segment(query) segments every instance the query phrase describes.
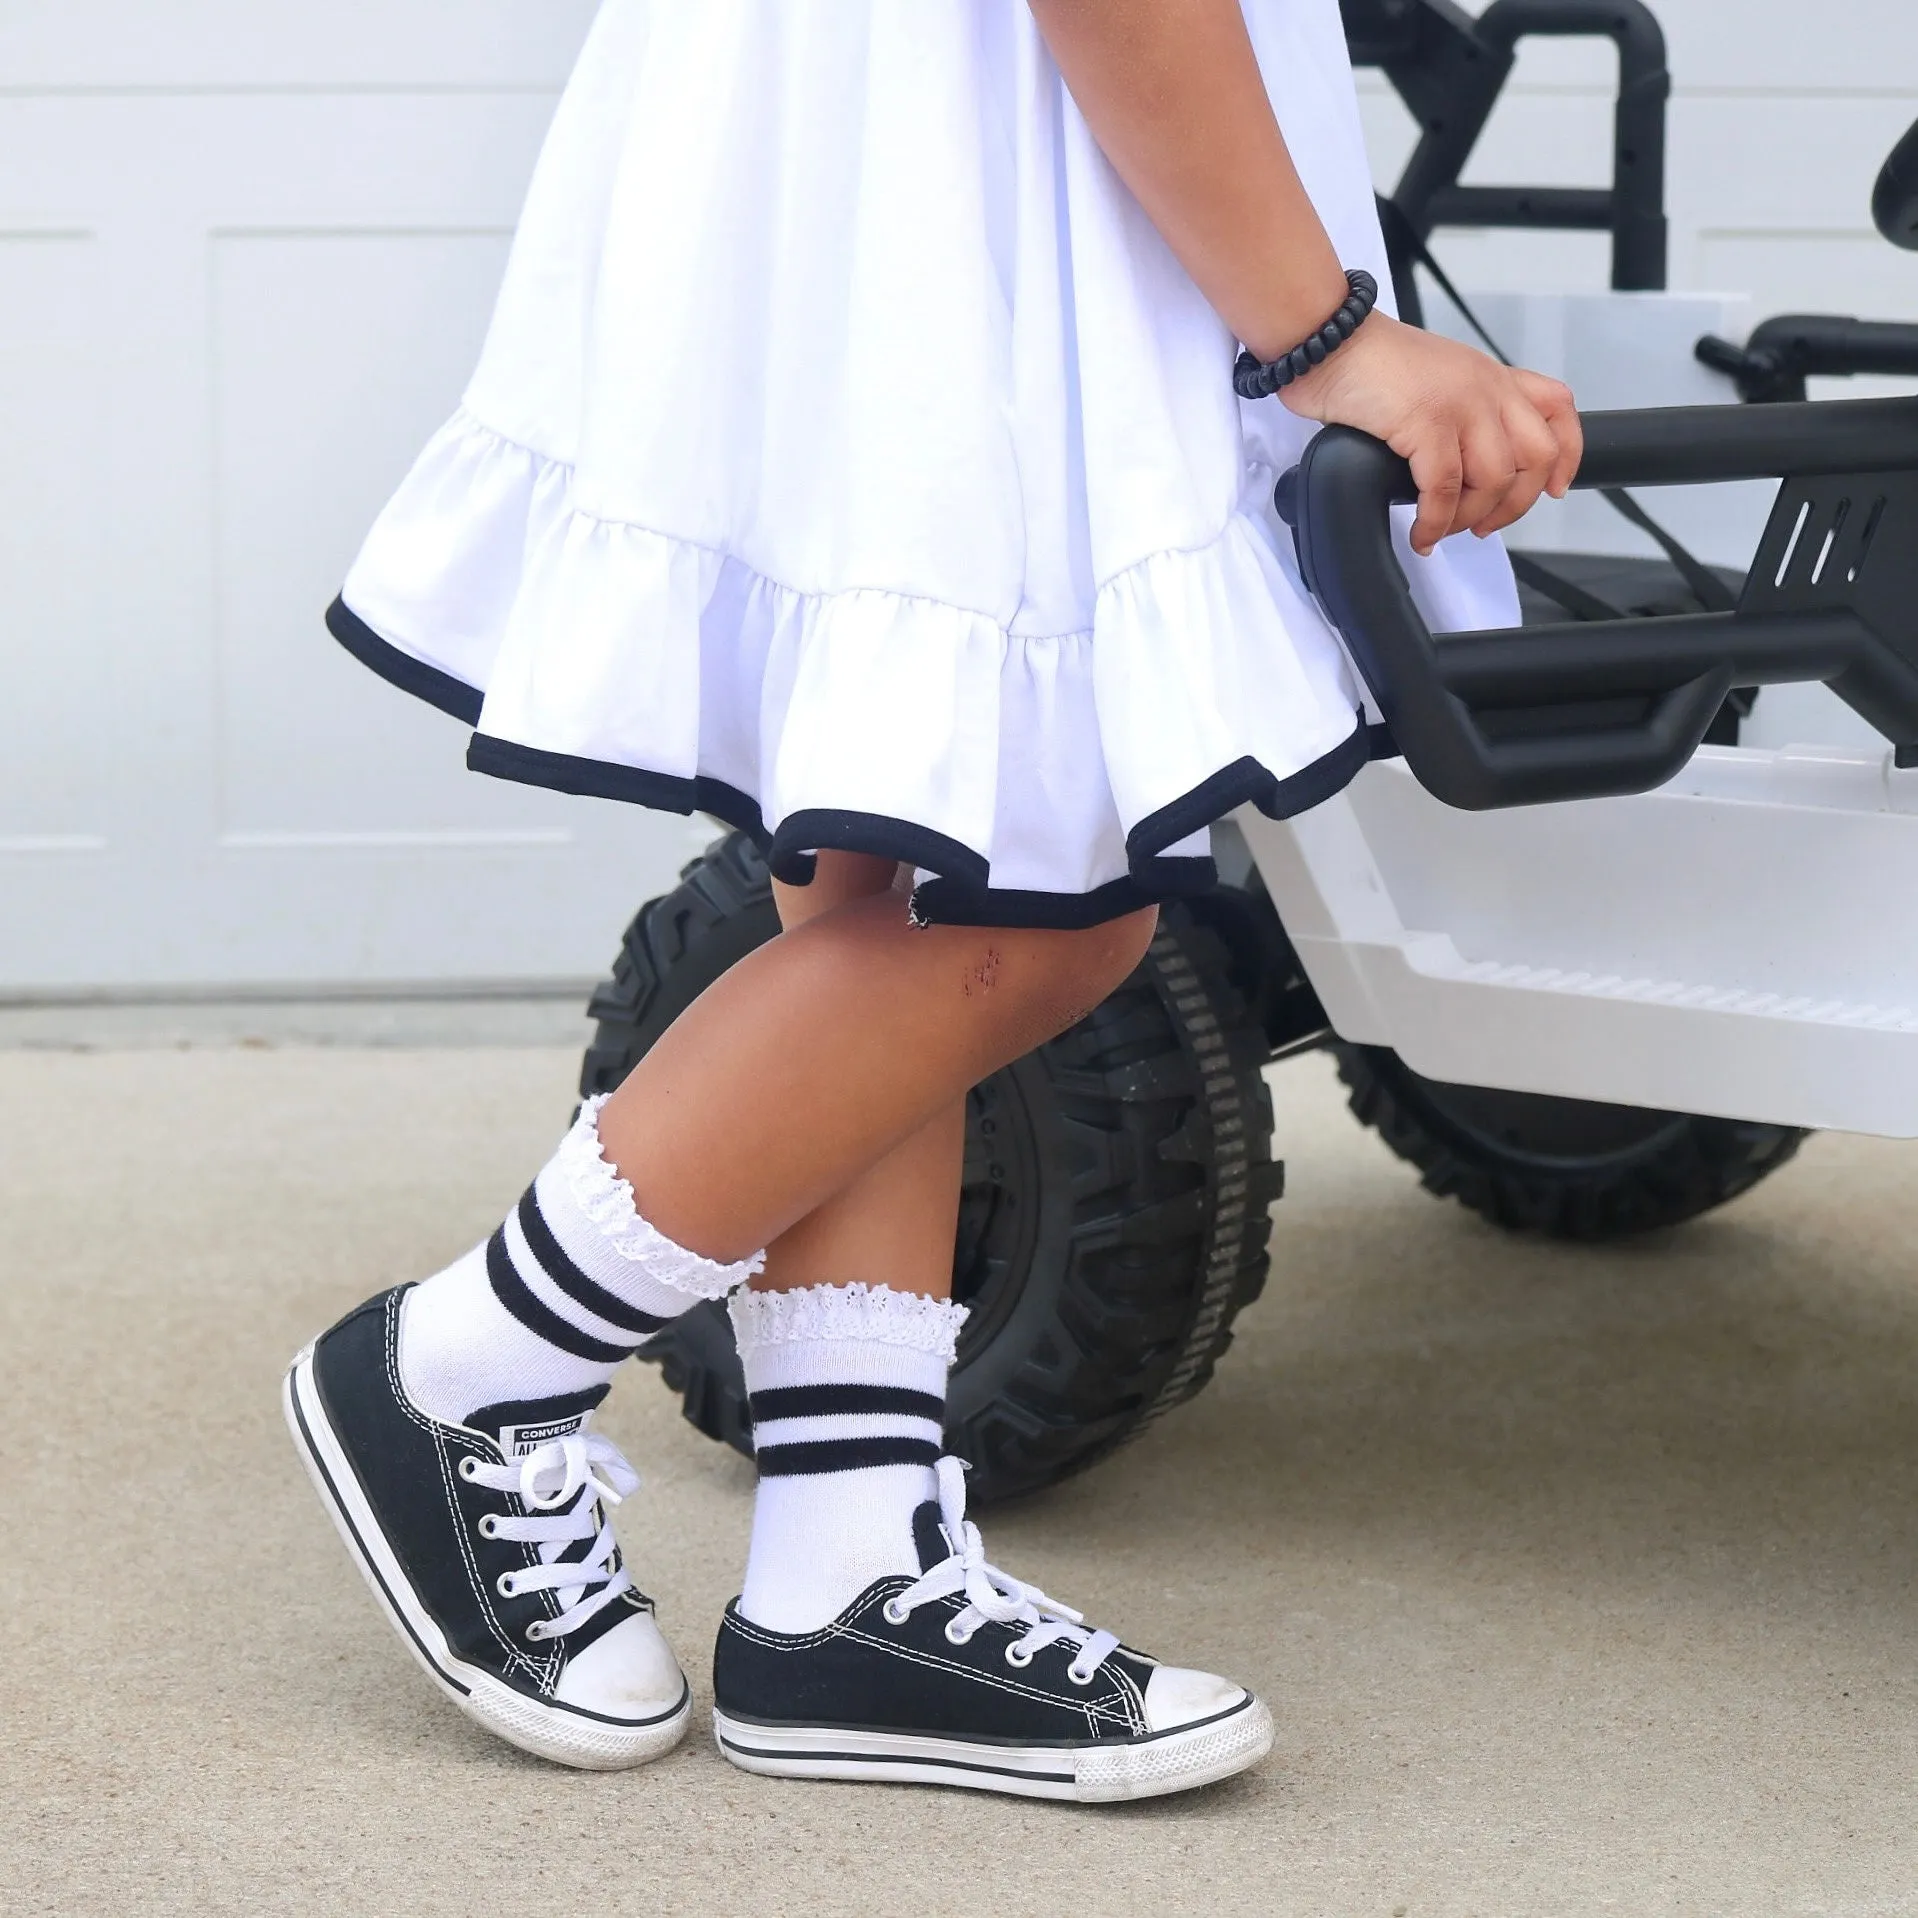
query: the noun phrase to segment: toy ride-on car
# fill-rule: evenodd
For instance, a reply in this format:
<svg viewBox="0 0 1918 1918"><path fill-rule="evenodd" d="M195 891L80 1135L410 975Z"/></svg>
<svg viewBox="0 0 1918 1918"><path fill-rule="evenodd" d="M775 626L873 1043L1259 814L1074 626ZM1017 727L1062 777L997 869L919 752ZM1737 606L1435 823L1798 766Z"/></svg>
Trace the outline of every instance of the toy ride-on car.
<svg viewBox="0 0 1918 1918"><path fill-rule="evenodd" d="M948 1432L985 1498L1035 1490L1099 1459L1201 1388L1267 1273L1276 1166L1267 1067L1317 1046L1334 1050L1356 1114L1421 1171L1425 1185L1507 1228L1590 1241L1679 1224L1742 1193L1790 1159L1808 1128L1918 1135L1918 398L1589 413L1581 489L1777 480L1768 528L1728 610L1569 620L1535 597L1519 630L1434 636L1393 557L1390 517L1412 494L1404 463L1362 434L1325 430L1279 489L1302 575L1361 668L1397 746L1338 797L1288 822L1247 811L1214 832L1222 885L1171 907L1134 977L1080 1023L971 1093L954 1294L971 1307L951 1387ZM725 836L632 921L611 979L596 993L582 1091L608 1091L711 980L779 929L766 867L749 840ZM724 1310L702 1306L648 1347L700 1430L751 1451L743 1383ZM1734 688L1825 684L1881 743L1760 748L1717 743ZM1885 168L1874 212L1888 239L1918 249L1918 128Z"/></svg>

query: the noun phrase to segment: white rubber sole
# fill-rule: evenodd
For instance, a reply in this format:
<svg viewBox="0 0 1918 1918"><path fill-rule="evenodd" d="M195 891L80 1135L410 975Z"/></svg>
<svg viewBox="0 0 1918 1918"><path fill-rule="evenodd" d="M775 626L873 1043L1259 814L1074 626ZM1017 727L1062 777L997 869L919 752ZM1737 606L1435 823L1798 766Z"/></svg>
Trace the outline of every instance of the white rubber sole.
<svg viewBox="0 0 1918 1918"><path fill-rule="evenodd" d="M1111 1803L1177 1793L1222 1780L1254 1765L1270 1751L1274 1734L1270 1712L1258 1699L1248 1696L1242 1704L1210 1720L1134 1742L1080 1747L1022 1747L889 1732L770 1724L732 1718L716 1709L713 1728L722 1754L742 1770L771 1776L934 1784L1079 1803Z"/></svg>
<svg viewBox="0 0 1918 1918"><path fill-rule="evenodd" d="M437 1688L472 1719L516 1747L560 1764L591 1770L629 1769L663 1756L683 1740L691 1719L690 1688L683 1689L678 1704L658 1716L639 1721L609 1718L533 1698L454 1656L437 1624L419 1603L368 1506L358 1480L329 1423L312 1374L312 1345L296 1356L283 1384L282 1399L288 1428L315 1487L350 1554L390 1623Z"/></svg>

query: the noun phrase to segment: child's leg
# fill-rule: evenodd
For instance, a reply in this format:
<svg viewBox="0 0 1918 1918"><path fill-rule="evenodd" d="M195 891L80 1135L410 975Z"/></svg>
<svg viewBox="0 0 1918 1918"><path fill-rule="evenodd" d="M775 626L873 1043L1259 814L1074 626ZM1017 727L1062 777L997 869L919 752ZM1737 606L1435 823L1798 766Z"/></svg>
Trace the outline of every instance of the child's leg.
<svg viewBox="0 0 1918 1918"><path fill-rule="evenodd" d="M779 892L788 932L718 981L668 1032L601 1113L599 1137L651 1221L709 1257L772 1240L755 1296L734 1302L762 1472L742 1608L746 1618L790 1633L823 1626L877 1579L918 1569L914 1516L929 1498L960 1311L948 1305L968 1087L1073 1022L1117 986L1141 956L1155 918L1150 912L1079 933L913 927L887 864L824 856L812 887Z"/></svg>
<svg viewBox="0 0 1918 1918"><path fill-rule="evenodd" d="M745 1615L760 1623L808 1628L825 1623L880 1576L916 1568L912 1518L928 1495L939 1440L947 1367L943 1344L959 1316L941 1303L949 1294L964 1145L965 1104L961 1096L774 1241L753 1287L767 1291L806 1291L833 1304L841 1331L859 1331L858 1319L879 1313L931 1339L933 1351L846 1337L777 1343L742 1334L741 1344L758 1426L761 1475L741 1604ZM851 901L892 891L895 877L888 862L843 857L824 861L813 886L777 889L783 925L792 929ZM847 1456L868 1457L875 1440L916 1456L847 1466ZM819 1460L823 1452L837 1467L827 1472L782 1469ZM875 1403L887 1408L878 1414L846 1409Z"/></svg>
<svg viewBox="0 0 1918 1918"><path fill-rule="evenodd" d="M407 1300L400 1369L414 1401L435 1416L463 1422L477 1407L592 1389L607 1383L620 1360L678 1313L739 1281L753 1246L737 1262L715 1263L682 1249L697 1242L678 1229L672 1166L661 1169L654 1141L615 1148L620 1115L634 1109L624 1089L592 1122L582 1122L495 1239L414 1290ZM941 1295L948 1289L963 1133L963 1094L785 1232L769 1256L771 1283L784 1286L867 1281ZM905 896L894 892L894 862L828 852L811 887L778 887L782 919L793 930L852 906L886 905L903 923ZM689 1085L663 1094L674 1131L696 1136L701 1121L725 1120L715 1143L693 1159L729 1160L739 1134L722 1100L701 1099L703 1072L696 1054L684 1068ZM767 1112L771 1140L811 1127L793 1120L831 1105L840 1089L830 1084L809 1096L779 1092ZM750 1143L744 1158L728 1167L752 1190L764 1146ZM760 1015L750 990L732 1016L735 1039ZM620 1184L619 1171L639 1184L638 1217ZM649 1225L667 1235L657 1246L645 1243Z"/></svg>
<svg viewBox="0 0 1918 1918"><path fill-rule="evenodd" d="M965 1104L962 1096L793 1226L768 1247L765 1266L755 1283L767 1290L865 1282L944 1298L949 1292L963 1158ZM820 857L818 876L809 887L774 886L783 926L789 931L853 900L884 895L910 882L910 875L888 861L865 855L827 854Z"/></svg>
<svg viewBox="0 0 1918 1918"><path fill-rule="evenodd" d="M1207 1673L1153 1664L991 1567L965 1514L956 1461L942 1461L946 1385L964 1312L948 1300L964 1136L964 1097L956 1097L773 1243L765 1269L731 1305L753 1418L759 1480L743 1591L722 1625L715 1661L715 1728L724 1753L744 1768L790 1775L919 1779L1055 1797L1118 1798L1183 1788L1244 1768L1270 1746L1270 1716L1244 1688ZM857 898L871 904L886 881L882 870L780 900L790 927L809 914L832 928ZM959 1023L935 1003L928 1024ZM851 1097L885 1099L885 1089L866 1086Z"/></svg>
<svg viewBox="0 0 1918 1918"><path fill-rule="evenodd" d="M949 1296L963 1161L966 1107L962 1097L949 1106L774 1241L753 1284L759 1290L790 1290L822 1284L876 1283L937 1298Z"/></svg>
<svg viewBox="0 0 1918 1918"><path fill-rule="evenodd" d="M605 1509L628 1484L624 1463L586 1424L620 1360L681 1312L740 1283L752 1260L722 1266L675 1242L644 1218L603 1147L595 1112L589 1108L492 1238L434 1278L370 1302L298 1357L288 1384L288 1416L318 1488L392 1619L436 1680L474 1716L515 1743L574 1764L626 1765L659 1755L683 1733L689 1705L683 1675L618 1557ZM837 1273L857 1251L857 1272L947 1284L960 1152L960 1104L956 1103L791 1234L779 1261L802 1285L815 1267ZM827 858L816 886L786 897L795 921L886 890L894 874L888 862Z"/></svg>
<svg viewBox="0 0 1918 1918"><path fill-rule="evenodd" d="M1150 940L1155 915L1145 911L1081 931L913 927L903 892L889 889L842 900L741 961L681 1015L599 1115L604 1152L632 1184L639 1210L662 1231L711 1260L737 1261L787 1233L924 1129L935 1128L923 1151L911 1147L879 1183L890 1194L912 1173L931 1188L937 1137L956 1138L955 1109L971 1086L1073 1023L1123 981ZM855 1211L910 1234L923 1271L935 1233L928 1214L915 1212L923 1235L912 1235L905 1206L861 1203ZM788 1273L817 1260L816 1231L801 1231L789 1248ZM833 1241L851 1246L861 1235L833 1233Z"/></svg>

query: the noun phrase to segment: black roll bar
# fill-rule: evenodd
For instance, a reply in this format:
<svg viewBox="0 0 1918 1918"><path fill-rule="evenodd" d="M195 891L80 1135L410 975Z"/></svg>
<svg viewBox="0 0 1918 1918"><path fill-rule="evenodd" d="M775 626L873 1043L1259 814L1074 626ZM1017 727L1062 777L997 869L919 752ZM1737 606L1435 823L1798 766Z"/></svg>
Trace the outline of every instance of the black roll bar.
<svg viewBox="0 0 1918 1918"><path fill-rule="evenodd" d="M1434 636L1416 607L1394 549L1389 509L1416 499L1408 464L1372 437L1339 426L1322 431L1278 488L1278 510L1292 527L1305 581L1349 647L1415 777L1445 804L1476 810L1646 791L1674 777L1691 758L1732 686L1825 682L1906 755L1918 742L1918 399L1753 407L1709 407L1587 414L1580 489L1779 478L1783 482L1743 596L1733 613L1606 621Z"/></svg>
<svg viewBox="0 0 1918 1918"><path fill-rule="evenodd" d="M1741 347L1709 334L1696 343L1696 357L1701 363L1732 378L1743 401L1755 404L1805 400L1809 377L1877 374L1898 377L1918 376L1918 324L1869 321L1837 316L1782 315L1759 324Z"/></svg>
<svg viewBox="0 0 1918 1918"><path fill-rule="evenodd" d="M1382 69L1421 128L1421 139L1391 196L1423 242L1440 226L1597 230L1612 234L1612 286L1619 291L1663 290L1667 284L1668 237L1665 210L1666 109L1671 88L1663 32L1642 0L1496 0L1475 21L1450 0L1341 0L1353 61ZM1610 38L1619 50L1620 82L1614 120L1613 182L1609 189L1463 185L1459 181L1514 67L1519 41L1533 37Z"/></svg>

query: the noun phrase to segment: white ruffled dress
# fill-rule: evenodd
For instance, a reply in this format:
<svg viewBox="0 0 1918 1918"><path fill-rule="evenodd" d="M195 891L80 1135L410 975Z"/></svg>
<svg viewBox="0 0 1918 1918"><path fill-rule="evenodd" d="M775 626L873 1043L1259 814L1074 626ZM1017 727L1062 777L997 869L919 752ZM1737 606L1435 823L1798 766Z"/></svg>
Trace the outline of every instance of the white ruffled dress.
<svg viewBox="0 0 1918 1918"><path fill-rule="evenodd" d="M759 835L779 876L803 883L819 848L877 851L915 866L921 917L960 923L1082 925L1212 883L1206 827L1244 802L1287 816L1336 793L1369 757L1365 689L1299 580L1271 492L1312 431L1274 400L1241 407L1229 382L1236 344L1095 145L1021 0L605 0L545 144L483 357L459 412L429 445L372 531L329 622L367 665L474 726L468 764L486 774L721 819ZM1388 280L1337 0L1247 0L1248 24L1296 162L1344 261ZM1496 547L1456 541L1409 569L1435 627L1488 626L1517 618L1509 571Z"/></svg>

